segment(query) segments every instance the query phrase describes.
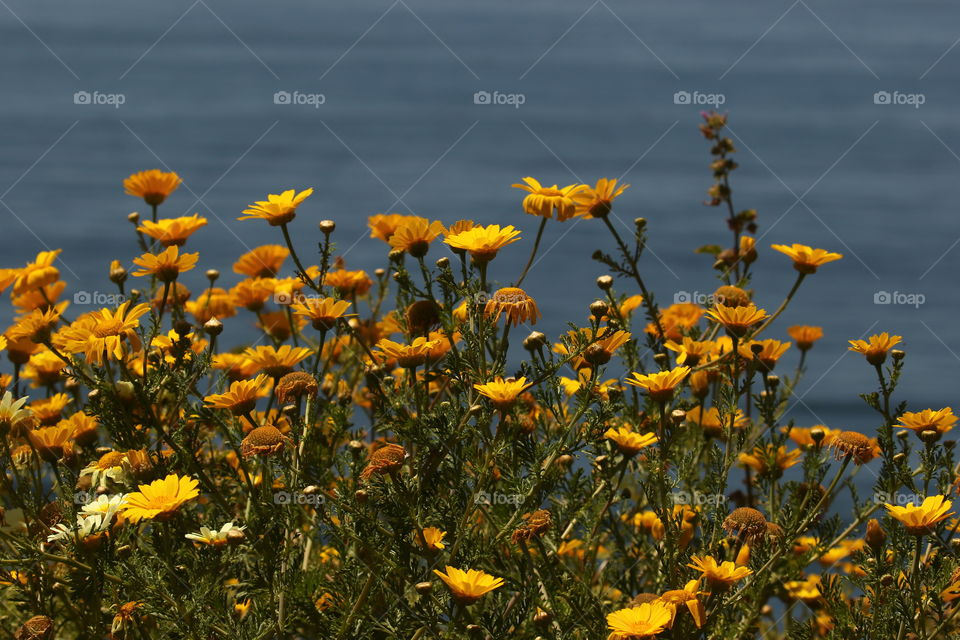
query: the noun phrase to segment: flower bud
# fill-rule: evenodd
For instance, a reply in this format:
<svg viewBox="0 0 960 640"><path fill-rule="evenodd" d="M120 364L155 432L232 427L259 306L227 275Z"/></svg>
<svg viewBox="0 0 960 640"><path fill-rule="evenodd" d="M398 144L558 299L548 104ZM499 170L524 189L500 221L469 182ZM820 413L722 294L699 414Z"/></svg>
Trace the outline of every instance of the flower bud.
<svg viewBox="0 0 960 640"><path fill-rule="evenodd" d="M330 234L335 230L335 222L332 220L324 220L319 223L319 228L321 232L328 236Z"/></svg>
<svg viewBox="0 0 960 640"><path fill-rule="evenodd" d="M450 265L450 261L448 257L444 256L436 260L436 266L440 269L448 269Z"/></svg>
<svg viewBox="0 0 960 640"><path fill-rule="evenodd" d="M596 318L599 319L606 315L609 309L607 303L601 300L595 300L589 307L592 315Z"/></svg>
<svg viewBox="0 0 960 640"><path fill-rule="evenodd" d="M217 336L221 334L223 330L223 324L216 318L212 318L204 324L204 332L209 336L213 337Z"/></svg>
<svg viewBox="0 0 960 640"><path fill-rule="evenodd" d="M213 284L220 276L220 272L216 269L208 269L205 273L206 278Z"/></svg>
<svg viewBox="0 0 960 640"><path fill-rule="evenodd" d="M420 595L428 595L432 592L433 588L433 584L428 581L424 581L416 584L414 588Z"/></svg>
<svg viewBox="0 0 960 640"><path fill-rule="evenodd" d="M596 283L598 287L602 290L607 291L612 287L614 280L610 275L604 275L597 278Z"/></svg>
<svg viewBox="0 0 960 640"><path fill-rule="evenodd" d="M902 361L905 356L905 351L898 349L893 349L890 354L894 361Z"/></svg>
<svg viewBox="0 0 960 640"><path fill-rule="evenodd" d="M876 519L870 519L867 524L865 539L868 545L873 550L875 554L879 554L884 547L887 537L885 532Z"/></svg>
<svg viewBox="0 0 960 640"><path fill-rule="evenodd" d="M537 331L533 331L524 339L523 344L524 348L531 352L544 346L548 342L544 333Z"/></svg>
<svg viewBox="0 0 960 640"><path fill-rule="evenodd" d="M139 223L140 216L138 212L133 212L127 215L127 217L128 221L135 225L138 225Z"/></svg>

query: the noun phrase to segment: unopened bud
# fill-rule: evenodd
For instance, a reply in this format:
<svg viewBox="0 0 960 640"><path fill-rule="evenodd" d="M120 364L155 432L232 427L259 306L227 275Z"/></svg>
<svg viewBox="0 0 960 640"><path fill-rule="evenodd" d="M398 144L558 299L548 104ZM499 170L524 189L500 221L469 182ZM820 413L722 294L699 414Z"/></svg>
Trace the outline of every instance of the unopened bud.
<svg viewBox="0 0 960 640"><path fill-rule="evenodd" d="M138 225L140 217L139 213L137 212L133 212L127 215L127 217L128 221L135 225Z"/></svg>
<svg viewBox="0 0 960 640"><path fill-rule="evenodd" d="M524 348L531 352L544 346L547 340L544 333L537 331L532 332L524 339L523 344Z"/></svg>
<svg viewBox="0 0 960 640"><path fill-rule="evenodd" d="M634 219L634 223L637 231L642 231L646 226L647 222L646 218L640 217Z"/></svg>
<svg viewBox="0 0 960 640"><path fill-rule="evenodd" d="M595 300L589 307L592 315L596 318L599 319L606 315L608 311L608 307L607 303L601 300Z"/></svg>
<svg viewBox="0 0 960 640"><path fill-rule="evenodd" d="M779 384L780 380L778 376L773 374L771 374L766 377L766 381L768 385L772 388L776 388Z"/></svg>
<svg viewBox="0 0 960 640"><path fill-rule="evenodd" d="M893 349L890 353L894 361L901 361L905 356L905 351L898 349Z"/></svg>
<svg viewBox="0 0 960 640"><path fill-rule="evenodd" d="M938 431L929 429L923 430L920 434L920 439L929 445L932 445L940 439L941 435Z"/></svg>
<svg viewBox="0 0 960 640"><path fill-rule="evenodd" d="M357 502L362 503L366 503L368 499L368 494L365 490L361 489L355 492L354 496Z"/></svg>
<svg viewBox="0 0 960 640"><path fill-rule="evenodd" d="M414 588L420 595L428 595L432 592L433 588L433 584L428 581L424 581L416 584Z"/></svg>
<svg viewBox="0 0 960 640"><path fill-rule="evenodd" d="M319 227L320 231L326 235L331 234L335 229L336 225L333 220L324 220L319 223Z"/></svg>
<svg viewBox="0 0 960 640"><path fill-rule="evenodd" d="M440 269L447 269L450 265L450 261L448 257L444 256L436 260L436 266Z"/></svg>
<svg viewBox="0 0 960 640"><path fill-rule="evenodd" d="M609 275L604 275L597 278L596 283L598 287L602 290L606 291L610 289L614 282L613 278Z"/></svg>
<svg viewBox="0 0 960 640"><path fill-rule="evenodd" d="M205 273L206 278L213 284L220 276L219 270L215 269L208 269Z"/></svg>
<svg viewBox="0 0 960 640"><path fill-rule="evenodd" d="M870 548L878 555L883 548L888 537L876 519L870 519L867 524L865 539Z"/></svg>
<svg viewBox="0 0 960 640"><path fill-rule="evenodd" d="M223 330L223 323L216 318L212 318L204 324L204 332L208 335L212 337L217 336L221 334Z"/></svg>
<svg viewBox="0 0 960 640"><path fill-rule="evenodd" d="M676 409L671 412L670 416L672 421L675 425L681 425L685 421L686 417L686 411L680 409Z"/></svg>

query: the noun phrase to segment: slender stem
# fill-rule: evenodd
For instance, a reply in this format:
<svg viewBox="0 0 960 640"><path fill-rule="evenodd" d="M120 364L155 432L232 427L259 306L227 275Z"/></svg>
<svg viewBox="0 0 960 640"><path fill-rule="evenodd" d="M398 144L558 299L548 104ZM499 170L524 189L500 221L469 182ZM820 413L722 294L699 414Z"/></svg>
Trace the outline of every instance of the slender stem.
<svg viewBox="0 0 960 640"><path fill-rule="evenodd" d="M528 260L522 272L514 286L519 287L525 278L533 263L538 250L547 221L547 217L543 217L541 220L532 250Z"/></svg>

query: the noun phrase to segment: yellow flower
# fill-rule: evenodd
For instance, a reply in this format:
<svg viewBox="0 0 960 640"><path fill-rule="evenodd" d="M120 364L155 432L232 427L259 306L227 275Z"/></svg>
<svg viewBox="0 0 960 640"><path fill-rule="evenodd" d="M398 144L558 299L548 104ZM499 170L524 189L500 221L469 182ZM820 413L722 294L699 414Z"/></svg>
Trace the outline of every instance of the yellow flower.
<svg viewBox="0 0 960 640"><path fill-rule="evenodd" d="M790 581L783 583L786 589L789 597L809 603L813 603L821 598L821 593L819 589L821 580L819 575L810 575L805 580L795 581Z"/></svg>
<svg viewBox="0 0 960 640"><path fill-rule="evenodd" d="M272 346L263 346L249 347L243 354L255 364L258 370L273 378L278 378L292 371L294 366L311 355L311 350L304 347L293 347L289 345L282 345L279 349Z"/></svg>
<svg viewBox="0 0 960 640"><path fill-rule="evenodd" d="M73 433L73 426L68 423L62 423L58 425L27 431L27 436L32 446L40 457L48 461L55 461L61 458L71 450L70 438Z"/></svg>
<svg viewBox="0 0 960 640"><path fill-rule="evenodd" d="M444 228L442 223L438 221L430 222L427 218L412 216L401 222L389 239L389 243L391 247L405 251L415 258L421 258L427 254L431 242L444 233Z"/></svg>
<svg viewBox="0 0 960 640"><path fill-rule="evenodd" d="M273 294L276 280L272 278L251 277L239 282L229 291L230 301L233 305L255 312L262 310L265 304Z"/></svg>
<svg viewBox="0 0 960 640"><path fill-rule="evenodd" d="M447 533L436 527L427 527L422 530L423 540L420 544L425 546L426 549L434 551L435 550L441 550L445 548L445 544L443 540Z"/></svg>
<svg viewBox="0 0 960 640"><path fill-rule="evenodd" d="M449 235L443 241L455 250L469 252L473 261L478 264L484 264L495 258L499 250L505 246L519 240L521 232L512 226L489 225L485 226L474 226L463 232Z"/></svg>
<svg viewBox="0 0 960 640"><path fill-rule="evenodd" d="M221 319L235 316L237 312L234 306L232 296L224 289L218 287L206 288L196 300L187 300L184 307L187 312L193 315L198 325L202 325L213 318Z"/></svg>
<svg viewBox="0 0 960 640"><path fill-rule="evenodd" d="M146 203L154 207L162 203L182 183L180 178L175 172L163 172L156 169L135 173L126 178L123 184L126 194L143 198Z"/></svg>
<svg viewBox="0 0 960 640"><path fill-rule="evenodd" d="M823 330L820 326L799 325L787 327L787 334L796 341L798 349L805 351L810 349L816 341L823 337Z"/></svg>
<svg viewBox="0 0 960 640"><path fill-rule="evenodd" d="M392 341L388 339L383 339L377 342L376 346L388 360L396 360L400 367L413 368L424 364L434 348L440 344L440 340L429 340L424 337L417 337L410 345L406 345Z"/></svg>
<svg viewBox="0 0 960 640"><path fill-rule="evenodd" d="M201 217L196 213L192 216L184 216L168 219L161 219L155 222L146 219L137 229L137 230L157 240L165 247L175 246L182 246L190 235L208 223L207 219Z"/></svg>
<svg viewBox="0 0 960 640"><path fill-rule="evenodd" d="M199 253L187 253L180 255L178 246L170 246L158 254L146 253L132 261L143 269L135 272L131 275L138 276L155 275L160 282L169 283L177 279L179 273L193 269L199 259Z"/></svg>
<svg viewBox="0 0 960 640"><path fill-rule="evenodd" d="M104 356L111 357L116 360L123 360L123 342L128 341L133 352L139 350L141 344L137 331L140 317L149 312L150 306L144 303L130 309L131 301L125 301L115 311L105 308L86 315L83 320L78 318L71 326L63 330L65 348L71 353L84 353L88 364L102 364Z"/></svg>
<svg viewBox="0 0 960 640"><path fill-rule="evenodd" d="M615 443L620 452L629 457L636 455L639 451L657 442L658 440L657 436L651 433L641 434L624 427L620 427L616 429L610 427L604 434L605 437Z"/></svg>
<svg viewBox="0 0 960 640"><path fill-rule="evenodd" d="M908 533L917 536L933 533L938 523L955 514L948 512L952 505L943 494L925 498L922 504L915 506L912 501L904 507L885 504L890 516L901 522Z"/></svg>
<svg viewBox="0 0 960 640"><path fill-rule="evenodd" d="M849 350L865 355L868 363L877 366L881 365L885 361L888 351L901 342L902 337L897 335L891 335L886 332L877 335L873 335L869 337L868 341L860 340L849 340L850 345Z"/></svg>
<svg viewBox="0 0 960 640"><path fill-rule="evenodd" d="M608 363L615 351L628 342L631 337L630 333L622 330L612 331L606 328L602 328L597 334L598 340L588 346L583 353L583 357L585 361L594 366L602 365Z"/></svg>
<svg viewBox="0 0 960 640"><path fill-rule="evenodd" d="M49 339L51 330L56 326L60 318L60 311L56 308L47 308L46 310L36 309L19 319L14 326L7 331L7 338L13 341L28 339L35 343L43 343Z"/></svg>
<svg viewBox="0 0 960 640"><path fill-rule="evenodd" d="M364 270L357 270L353 271L342 269L334 271L331 271L326 274L323 285L335 288L341 297L345 298L357 296L362 296L367 293L372 285L372 281Z"/></svg>
<svg viewBox="0 0 960 640"><path fill-rule="evenodd" d="M278 274L285 260L289 255L289 249L280 245L264 245L255 248L241 256L239 260L233 265L233 272L256 278L273 278Z"/></svg>
<svg viewBox="0 0 960 640"><path fill-rule="evenodd" d="M123 516L131 522L136 523L143 519L158 519L163 520L173 516L183 504L199 495L197 480L187 476L181 477L171 473L163 479L158 479L147 485L139 485L138 491L128 495L125 503L122 507Z"/></svg>
<svg viewBox="0 0 960 640"><path fill-rule="evenodd" d="M644 389L653 400L659 402L665 402L671 399L676 388L690 372L690 367L680 366L668 371L663 371L651 374L640 374L635 372L631 373L632 378L626 378L625 383Z"/></svg>
<svg viewBox="0 0 960 640"><path fill-rule="evenodd" d="M771 339L767 339L756 341L750 341L746 343L741 343L738 350L741 357L752 362L755 357L762 369L768 372L773 370L778 360L790 347L792 343ZM760 350L755 354L753 350L754 346L759 346Z"/></svg>
<svg viewBox="0 0 960 640"><path fill-rule="evenodd" d="M43 349L30 357L30 361L25 365L21 375L25 378L31 380L31 387L39 387L54 384L62 379L62 372L67 365L61 358L47 349Z"/></svg>
<svg viewBox="0 0 960 640"><path fill-rule="evenodd" d="M731 416L727 413L722 420L718 407L710 407L705 412L700 405L691 409L686 412L686 421L699 426L705 434L711 437L719 437L724 435L730 428ZM733 428L742 428L748 424L748 420L743 414L742 410L737 409L733 421Z"/></svg>
<svg viewBox="0 0 960 640"><path fill-rule="evenodd" d="M939 410L926 409L919 412L906 412L898 418L902 426L912 430L919 435L924 431L933 431L941 435L952 429L958 418L954 415L951 407L947 407Z"/></svg>
<svg viewBox="0 0 960 640"><path fill-rule="evenodd" d="M608 215L612 209L613 201L623 193L631 185L623 184L617 187L617 179L600 178L594 188L584 185L583 189L574 195L573 199L576 204L575 217L602 218Z"/></svg>
<svg viewBox="0 0 960 640"><path fill-rule="evenodd" d="M21 269L10 270L11 274L6 283L0 289L4 289L12 282L14 296L19 296L28 292L38 290L59 280L59 271L53 264L62 250L58 249L51 251L45 251L38 253L36 259Z"/></svg>
<svg viewBox="0 0 960 640"><path fill-rule="evenodd" d="M454 599L462 605L468 605L474 603L484 595L498 588L503 585L504 580L479 570L470 569L466 571L447 565L445 569L446 573L434 570L435 574L442 579L449 589Z"/></svg>
<svg viewBox="0 0 960 640"><path fill-rule="evenodd" d="M643 603L638 606L622 609L608 614L606 618L610 634L607 640L641 640L649 638L664 631L671 621L674 613L673 609L664 602L658 600L648 603Z"/></svg>
<svg viewBox="0 0 960 640"><path fill-rule="evenodd" d="M694 327L705 312L703 308L696 304L690 303L676 303L661 311L660 322L666 338L674 341L681 340L683 331ZM644 330L649 334L660 337L656 324L651 322Z"/></svg>
<svg viewBox="0 0 960 640"><path fill-rule="evenodd" d="M818 267L822 265L843 258L842 254L829 252L822 249L814 249L808 246L795 243L791 246L775 244L770 246L774 249L790 257L793 261L794 268L802 274L812 274L816 272Z"/></svg>
<svg viewBox="0 0 960 640"><path fill-rule="evenodd" d="M699 580L692 580L687 582L683 589L671 590L663 593L658 600L672 607L670 627L672 626L676 616L676 609L683 604L691 614L698 629L703 627L706 621L706 611L704 605L699 599L700 594L709 596L710 594L699 591Z"/></svg>
<svg viewBox="0 0 960 640"><path fill-rule="evenodd" d="M759 474L763 474L773 469L782 471L795 465L799 462L802 453L799 449L788 452L785 446L776 447L772 444L768 444L764 447L756 447L749 453L744 452L739 454L738 461L745 466L751 468Z"/></svg>
<svg viewBox="0 0 960 640"><path fill-rule="evenodd" d="M754 572L746 566L737 566L733 561L724 561L719 563L711 556L691 556L691 563L687 566L700 572L710 585L719 590L724 590Z"/></svg>
<svg viewBox="0 0 960 640"><path fill-rule="evenodd" d="M759 309L752 303L746 306L730 307L718 303L706 314L720 323L721 323L730 334L739 337L744 336L751 327L765 319L767 315L764 309Z"/></svg>
<svg viewBox="0 0 960 640"><path fill-rule="evenodd" d="M402 224L409 219L417 217L393 213L391 214L376 214L368 218L368 226L371 231L370 238L377 238L389 243L391 237Z"/></svg>
<svg viewBox="0 0 960 640"><path fill-rule="evenodd" d="M287 190L280 194L269 194L266 201L257 201L247 209L243 211L243 215L237 220L254 219L264 219L272 226L279 226L287 224L295 218L297 207L308 197L313 193L313 189L309 188L298 193L293 189Z"/></svg>
<svg viewBox="0 0 960 640"><path fill-rule="evenodd" d="M480 394L489 399L496 409L503 411L510 408L520 394L533 385L527 384L525 377L505 380L499 376L491 382L484 384L474 384L474 388L478 390Z"/></svg>
<svg viewBox="0 0 960 640"><path fill-rule="evenodd" d="M544 187L535 179L531 177L526 177L522 180L527 184L512 184L513 187L525 190L530 193L524 198L522 205L524 210L527 214L539 216L549 219L556 210L558 221L564 221L574 216L576 212L576 203L572 197L587 187L583 185L573 184L560 188L556 185L549 187Z"/></svg>
<svg viewBox="0 0 960 640"><path fill-rule="evenodd" d="M240 416L248 413L254 409L268 379L267 375L261 374L252 380L235 381L231 383L228 390L224 393L207 395L204 399L205 403L214 408L229 410L234 416Z"/></svg>
<svg viewBox="0 0 960 640"><path fill-rule="evenodd" d="M502 313L506 314L508 323L517 326L521 323L528 323L535 324L541 316L534 300L522 289L515 287L507 287L497 290L487 302L484 310L485 314L496 322Z"/></svg>
<svg viewBox="0 0 960 640"><path fill-rule="evenodd" d="M331 298L314 298L298 298L299 301L294 303L291 308L295 314L309 318L313 328L319 331L326 331L335 327L338 318L357 315L345 313L350 305L350 301L338 300Z"/></svg>
<svg viewBox="0 0 960 640"><path fill-rule="evenodd" d="M677 353L676 362L679 365L687 365L693 367L700 363L703 360L708 359L717 344L712 340L696 341L684 335L680 343L669 339L664 346L669 349Z"/></svg>

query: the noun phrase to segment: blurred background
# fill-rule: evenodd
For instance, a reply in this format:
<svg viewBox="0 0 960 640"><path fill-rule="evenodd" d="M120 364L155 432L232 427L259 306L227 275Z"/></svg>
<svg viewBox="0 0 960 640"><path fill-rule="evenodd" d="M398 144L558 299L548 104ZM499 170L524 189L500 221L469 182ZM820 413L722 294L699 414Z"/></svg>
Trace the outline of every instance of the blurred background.
<svg viewBox="0 0 960 640"><path fill-rule="evenodd" d="M847 340L886 330L904 336L908 370L897 395L916 410L954 404L960 367L955 274L960 266L957 187L960 170L960 82L960 8L954 3L784 1L741 3L587 0L463 3L434 0L288 0L270 3L241 0L100 1L82 5L58 1L0 0L0 81L2 266L20 266L44 248L63 248L59 265L70 291L113 292L106 274L110 260L138 256L127 214L145 207L122 191L122 178L144 168L176 170L186 182L161 209L162 218L199 213L211 222L187 243L202 260L183 280L199 293L206 268L222 269L221 286L230 287L240 278L228 266L253 245L282 242L279 233L258 221L236 222L245 205L286 188L317 188L293 223L294 241L310 263L321 218L337 221L336 239L350 269L383 267L387 247L367 237L366 217L379 212L412 213L434 219L513 224L526 233L491 265L492 279L514 281L529 253L538 221L520 210L523 192L509 187L525 175L561 185L615 176L632 185L614 209L626 227L638 215L649 219L649 248L641 264L660 304L715 290L711 257L692 253L701 244L730 242L723 211L702 205L710 181L708 144L697 131L701 109L728 111L741 167L733 176L735 205L759 210L758 303L772 312L795 279L789 259L769 249L769 244L800 242L846 255L809 279L768 336L784 339L789 324L822 324L826 334L807 358L810 374L799 387L790 415L802 426L820 423L872 433L877 419L856 395L875 389L875 374L860 356L847 352ZM524 283L545 316L537 327L554 340L570 320L585 321L603 267L589 258L594 248L614 246L598 221L549 223L538 262ZM228 325L228 341L254 335L252 320L249 326ZM795 348L782 360L783 373L791 373L799 355ZM428 258L448 254L438 242Z"/></svg>

